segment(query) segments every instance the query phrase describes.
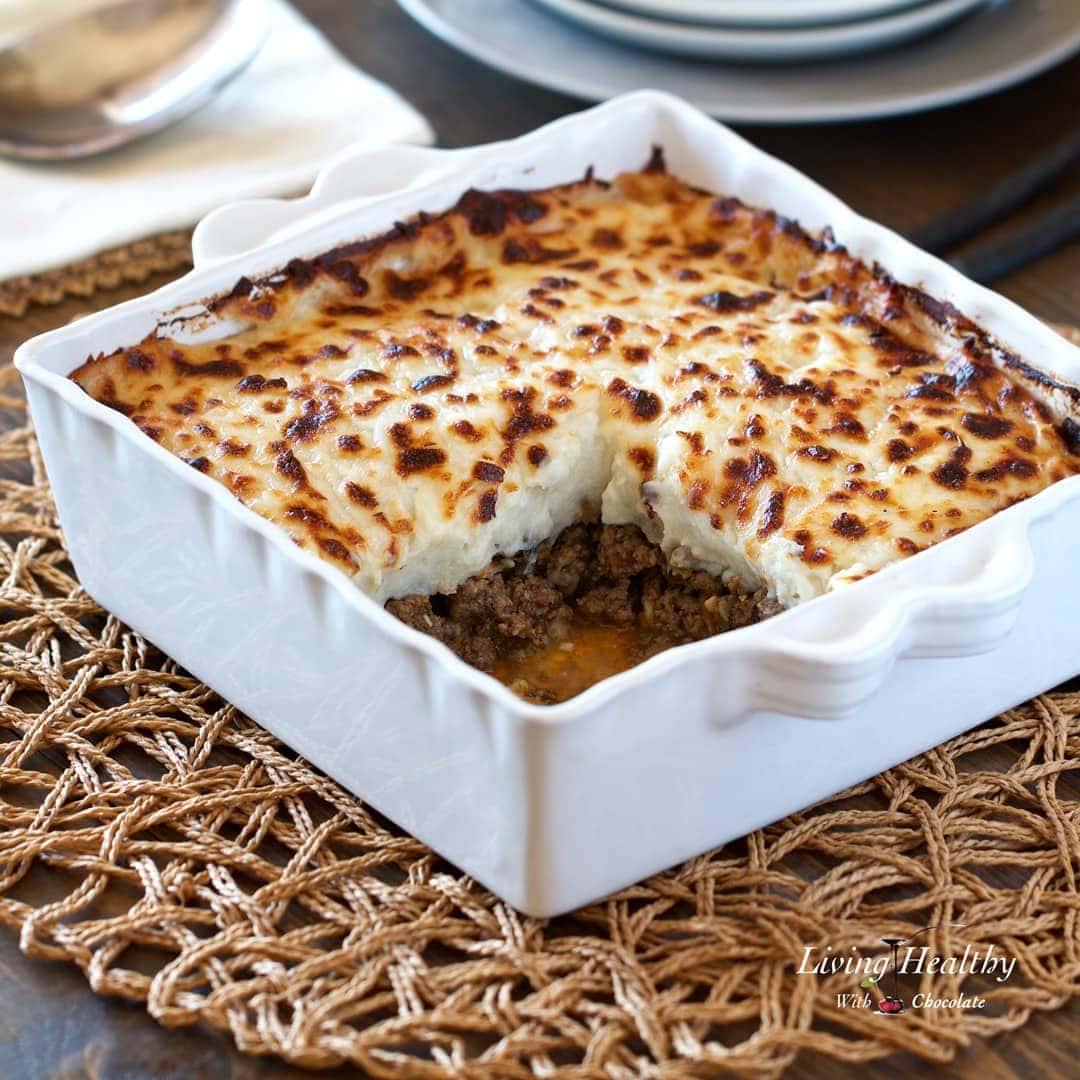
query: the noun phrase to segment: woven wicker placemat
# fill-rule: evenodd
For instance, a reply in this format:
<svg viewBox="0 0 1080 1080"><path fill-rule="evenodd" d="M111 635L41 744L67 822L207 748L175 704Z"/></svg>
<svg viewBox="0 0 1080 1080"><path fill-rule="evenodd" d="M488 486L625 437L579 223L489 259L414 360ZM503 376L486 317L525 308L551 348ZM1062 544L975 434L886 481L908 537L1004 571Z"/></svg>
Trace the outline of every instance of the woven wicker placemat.
<svg viewBox="0 0 1080 1080"><path fill-rule="evenodd" d="M165 1025L205 1023L230 1032L240 1048L317 1066L352 1061L376 1076L776 1076L804 1050L862 1063L903 1050L942 1063L971 1040L1023 1025L1033 1011L1057 1008L1080 991L1080 803L1067 775L1080 761L1080 692L1048 693L816 807L654 877L569 917L545 922L521 916L313 769L88 598L73 575L14 371L0 370L0 405L15 425L0 436L0 921L19 933L24 953L75 962L96 992L140 1001ZM940 922L966 925L925 934L921 941L943 956L971 949L1017 959L1009 980L927 972L907 987L945 999L981 994L985 1009L914 1009L897 1019L868 1008L837 1008L837 994L858 992L858 975L799 975L806 947L879 957L882 938ZM114 270L97 267L22 292L25 301L115 283Z"/></svg>

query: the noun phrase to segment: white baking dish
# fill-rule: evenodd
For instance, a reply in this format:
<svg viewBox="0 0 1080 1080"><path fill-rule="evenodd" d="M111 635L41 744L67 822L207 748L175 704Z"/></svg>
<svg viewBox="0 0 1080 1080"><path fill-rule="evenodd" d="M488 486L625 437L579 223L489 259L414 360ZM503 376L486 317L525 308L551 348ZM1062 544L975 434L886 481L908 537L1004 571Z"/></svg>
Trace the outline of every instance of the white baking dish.
<svg viewBox="0 0 1080 1080"><path fill-rule="evenodd" d="M1029 315L852 211L810 181L674 98L642 91L504 143L453 152L397 148L347 154L325 171L306 200L246 202L215 212L196 231L196 269L174 284L30 341L16 353L79 579L94 597L312 762L514 905L537 916L560 913L801 808L923 750L1080 671L1080 477L1069 479L922 554L767 622L661 654L559 706L533 706L380 609L335 568L304 552L212 480L191 469L65 378L90 354L137 342L167 313L343 241L383 231L396 219L449 206L466 187L541 187L576 178L591 164L601 176L639 167L660 144L674 173L698 185L777 209L813 230L829 225L854 252L955 305L1027 359L1070 383L1080 383L1080 352Z"/></svg>

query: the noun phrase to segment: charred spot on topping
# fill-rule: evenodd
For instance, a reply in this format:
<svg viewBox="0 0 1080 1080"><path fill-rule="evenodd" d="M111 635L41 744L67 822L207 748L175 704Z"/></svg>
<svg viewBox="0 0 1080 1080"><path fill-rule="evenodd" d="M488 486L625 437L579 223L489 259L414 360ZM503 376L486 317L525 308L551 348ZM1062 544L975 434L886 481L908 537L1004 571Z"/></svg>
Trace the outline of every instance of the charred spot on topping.
<svg viewBox="0 0 1080 1080"><path fill-rule="evenodd" d="M431 420L435 415L435 411L431 406L421 403L414 403L409 406L408 413L411 419L419 421L424 421Z"/></svg>
<svg viewBox="0 0 1080 1080"><path fill-rule="evenodd" d="M541 465L549 456L546 447L538 443L529 447L526 454L527 459L532 466L537 467Z"/></svg>
<svg viewBox="0 0 1080 1080"><path fill-rule="evenodd" d="M655 456L650 448L642 446L637 446L630 448L627 452L627 457L638 469L646 477L651 476L655 468Z"/></svg>
<svg viewBox="0 0 1080 1080"><path fill-rule="evenodd" d="M492 462L480 460L475 463L472 471L474 478L483 482L497 484L502 482L505 476L505 472L503 468Z"/></svg>
<svg viewBox="0 0 1080 1080"><path fill-rule="evenodd" d="M294 258L285 266L285 274L293 286L299 291L303 291L315 280L316 272L310 261Z"/></svg>
<svg viewBox="0 0 1080 1080"><path fill-rule="evenodd" d="M356 434L346 434L338 437L337 441L337 445L339 449L345 452L359 452L363 447L362 441Z"/></svg>
<svg viewBox="0 0 1080 1080"><path fill-rule="evenodd" d="M533 406L537 396L535 387L527 386L523 388L509 388L502 391L500 395L502 400L512 403L512 415L500 432L504 443L504 449L501 456L504 463L509 463L513 458L517 443L529 435L539 431L547 430L555 426L555 420L548 414L535 412Z"/></svg>
<svg viewBox="0 0 1080 1080"><path fill-rule="evenodd" d="M178 402L169 403L169 409L179 415L184 416L191 415L197 411L198 405L195 399L190 394Z"/></svg>
<svg viewBox="0 0 1080 1080"><path fill-rule="evenodd" d="M907 537L897 537L894 541L895 546L902 555L909 556L915 554L920 550L919 546Z"/></svg>
<svg viewBox="0 0 1080 1080"><path fill-rule="evenodd" d="M560 260L575 253L575 249L558 249L545 247L534 238L528 236L524 243L515 238L511 237L504 242L501 255L502 261L509 265L524 263L537 264Z"/></svg>
<svg viewBox="0 0 1080 1080"><path fill-rule="evenodd" d="M688 442L690 448L689 452L695 456L701 456L704 452L704 435L699 431L695 431L689 432L680 430L675 433Z"/></svg>
<svg viewBox="0 0 1080 1080"><path fill-rule="evenodd" d="M907 343L877 320L864 313L849 313L841 318L840 324L851 327L858 327L868 331L868 344L881 355L880 366L902 368L927 366L936 363L936 357Z"/></svg>
<svg viewBox="0 0 1080 1080"><path fill-rule="evenodd" d="M724 290L718 290L695 298L694 302L699 305L704 306L718 313L726 313L751 310L772 300L775 294L768 291L759 291L749 295L743 296Z"/></svg>
<svg viewBox="0 0 1080 1080"><path fill-rule="evenodd" d="M630 404L633 415L641 421L650 421L659 416L662 410L661 402L658 396L650 391L632 386L620 378L616 378L607 386L607 392L612 395L623 398Z"/></svg>
<svg viewBox="0 0 1080 1080"><path fill-rule="evenodd" d="M643 363L648 362L651 354L647 346L624 346L622 349L622 354L625 360L629 363Z"/></svg>
<svg viewBox="0 0 1080 1080"><path fill-rule="evenodd" d="M835 457L835 452L826 447L819 444L815 444L801 448L797 452L798 456L807 458L822 463L826 463L830 461Z"/></svg>
<svg viewBox="0 0 1080 1080"><path fill-rule="evenodd" d="M847 539L857 539L867 534L867 526L855 515L845 512L834 518L830 526L833 532Z"/></svg>
<svg viewBox="0 0 1080 1080"><path fill-rule="evenodd" d="M496 515L497 492L493 490L482 492L478 500L475 518L479 523L486 523L493 519Z"/></svg>
<svg viewBox="0 0 1080 1080"><path fill-rule="evenodd" d="M721 250L721 246L719 242L711 240L690 243L685 250L692 256L698 258L710 258L718 254Z"/></svg>
<svg viewBox="0 0 1080 1080"><path fill-rule="evenodd" d="M286 424L283 433L287 440L298 442L310 442L317 436L322 429L337 419L340 415L340 409L333 400L324 400L322 403Z"/></svg>
<svg viewBox="0 0 1080 1080"><path fill-rule="evenodd" d="M591 258L584 259L563 263L561 268L577 272L589 272L597 269L599 265L598 260Z"/></svg>
<svg viewBox="0 0 1080 1080"><path fill-rule="evenodd" d="M965 413L961 418L961 424L973 434L980 438L991 440L1003 438L1014 426L1012 422L1002 417Z"/></svg>
<svg viewBox="0 0 1080 1080"><path fill-rule="evenodd" d="M678 415L700 404L706 403L709 399L708 392L701 388L697 388L688 395L684 399L672 406L671 412Z"/></svg>
<svg viewBox="0 0 1080 1080"><path fill-rule="evenodd" d="M766 502L761 521L757 534L759 539L764 539L782 527L785 510L785 494L778 491L772 493Z"/></svg>
<svg viewBox="0 0 1080 1080"><path fill-rule="evenodd" d="M807 377L803 377L796 383L788 383L780 376L771 372L758 359L750 359L745 363L758 387L756 395L765 399L779 396L798 397L809 397L824 405L831 405L835 399L835 392L831 385L820 386Z"/></svg>
<svg viewBox="0 0 1080 1080"><path fill-rule="evenodd" d="M827 429L827 433L841 434L851 439L865 441L866 437L865 429L861 422L853 415L847 412L841 412L834 415L833 425Z"/></svg>
<svg viewBox="0 0 1080 1080"><path fill-rule="evenodd" d="M571 332L571 336L576 338L593 336L599 333L599 327L594 324L582 324L575 327Z"/></svg>
<svg viewBox="0 0 1080 1080"><path fill-rule="evenodd" d="M539 284L543 289L562 290L574 289L578 287L578 282L571 278L560 276L545 276L540 279Z"/></svg>
<svg viewBox="0 0 1080 1080"><path fill-rule="evenodd" d="M666 174L667 170L664 152L661 146L654 144L651 149L650 157L644 166L642 171L647 174Z"/></svg>
<svg viewBox="0 0 1080 1080"><path fill-rule="evenodd" d="M126 360L127 367L137 371L146 372L153 371L156 365L154 359L138 348L132 348L127 351Z"/></svg>
<svg viewBox="0 0 1080 1080"><path fill-rule="evenodd" d="M544 312L539 309L530 302L522 306L520 310L522 314L532 318L538 319L545 322L552 322L551 318Z"/></svg>
<svg viewBox="0 0 1080 1080"><path fill-rule="evenodd" d="M287 381L283 378L273 378L268 380L262 374L251 374L239 380L235 388L239 393L255 393L267 389L287 389Z"/></svg>
<svg viewBox="0 0 1080 1080"><path fill-rule="evenodd" d="M703 275L698 271L692 268L684 267L677 269L674 276L677 281L692 281L697 282L703 280Z"/></svg>
<svg viewBox="0 0 1080 1080"><path fill-rule="evenodd" d="M305 471L301 463L290 450L286 449L278 453L275 459L274 470L291 481L294 491L310 490L310 485Z"/></svg>
<svg viewBox="0 0 1080 1080"><path fill-rule="evenodd" d="M948 459L931 472L931 478L940 485L949 489L956 490L964 487L969 474L965 462L970 459L971 453L965 446L959 446L951 453Z"/></svg>
<svg viewBox="0 0 1080 1080"><path fill-rule="evenodd" d="M194 425L194 430L198 433L208 438L215 439L217 438L217 432L212 426L204 422L199 422Z"/></svg>
<svg viewBox="0 0 1080 1080"><path fill-rule="evenodd" d="M405 447L398 455L396 468L400 475L407 476L431 470L445 463L446 459L446 453L437 447Z"/></svg>
<svg viewBox="0 0 1080 1080"><path fill-rule="evenodd" d="M523 224L528 224L543 218L547 212L547 207L530 192L521 190L511 189L501 193L514 217Z"/></svg>
<svg viewBox="0 0 1080 1080"><path fill-rule="evenodd" d="M622 320L616 316L612 315L606 315L602 321L601 328L607 334L613 336L617 336L624 330L624 324Z"/></svg>
<svg viewBox="0 0 1080 1080"><path fill-rule="evenodd" d="M593 232L590 238L590 243L594 246L603 250L616 250L620 249L624 246L622 237L620 232L616 230L608 228L597 228Z"/></svg>
<svg viewBox="0 0 1080 1080"><path fill-rule="evenodd" d="M431 374L419 378L412 383L412 388L414 392L420 393L450 385L455 381L454 376L443 374Z"/></svg>
<svg viewBox="0 0 1080 1080"><path fill-rule="evenodd" d="M318 260L319 265L332 277L346 285L353 297L360 298L366 295L370 289L369 283L360 273L358 267L349 258L335 258L332 252L329 256L324 256Z"/></svg>
<svg viewBox="0 0 1080 1080"><path fill-rule="evenodd" d="M379 389L372 398L365 402L355 404L352 409L353 414L360 417L367 416L372 414L389 402L394 399L394 395L388 393Z"/></svg>
<svg viewBox="0 0 1080 1080"><path fill-rule="evenodd" d="M387 381L387 376L380 372L366 368L361 368L354 371L347 376L344 381L350 385L359 383L370 382L383 382Z"/></svg>
<svg viewBox="0 0 1080 1080"><path fill-rule="evenodd" d="M724 465L724 475L732 483L724 494L721 501L725 503L737 501L739 518L743 519L747 514L749 495L766 479L777 474L776 463L767 455L755 450L748 459L738 458L728 459Z"/></svg>
<svg viewBox="0 0 1080 1080"><path fill-rule="evenodd" d="M687 494L687 504L690 509L695 510L699 510L703 508L708 488L707 482L700 480L696 480L689 488Z"/></svg>
<svg viewBox="0 0 1080 1080"><path fill-rule="evenodd" d="M208 472L211 464L208 458L203 456L182 459L187 464L197 471L204 473Z"/></svg>
<svg viewBox="0 0 1080 1080"><path fill-rule="evenodd" d="M373 492L368 488L357 484L348 480L345 484L345 490L348 497L351 501L361 506L368 508L373 508L377 506L377 499Z"/></svg>
<svg viewBox="0 0 1080 1080"><path fill-rule="evenodd" d="M239 443L231 439L225 439L218 444L218 449L223 455L230 456L245 456L250 452L251 448L250 444Z"/></svg>
<svg viewBox="0 0 1080 1080"><path fill-rule="evenodd" d="M458 317L458 321L459 325L476 330L477 333L483 335L499 328L501 324L497 321L489 318L485 319L480 319L473 315L467 313ZM477 352L489 348L486 346L477 346Z"/></svg>
<svg viewBox="0 0 1080 1080"><path fill-rule="evenodd" d="M507 209L505 204L496 196L470 188L460 199L456 208L465 220L470 233L475 236L497 236L504 230L507 219Z"/></svg>
<svg viewBox="0 0 1080 1080"><path fill-rule="evenodd" d="M470 442L478 442L482 437L481 433L477 430L473 424L466 420L461 420L454 422L451 426L451 430L456 434Z"/></svg>
<svg viewBox="0 0 1080 1080"><path fill-rule="evenodd" d="M241 377L244 373L243 367L238 361L221 359L208 361L201 363L192 363L183 358L182 354L174 351L169 358L178 376L185 377Z"/></svg>
<svg viewBox="0 0 1080 1080"><path fill-rule="evenodd" d="M553 385L565 388L573 386L576 378L575 373L569 369L561 369L551 373L548 377L548 381Z"/></svg>
<svg viewBox="0 0 1080 1080"><path fill-rule="evenodd" d="M412 346L400 343L393 343L386 347L382 353L383 358L388 359L395 359L403 357L416 357L420 355L419 351ZM351 381L352 376L348 377Z"/></svg>
<svg viewBox="0 0 1080 1080"><path fill-rule="evenodd" d="M1080 424L1071 417L1067 417L1060 426L1059 433L1067 449L1071 454L1080 456ZM1021 446L1021 450L1034 448ZM1017 446L1021 441L1017 439Z"/></svg>
<svg viewBox="0 0 1080 1080"><path fill-rule="evenodd" d="M998 481L1010 475L1022 478L1031 478L1038 474L1038 466L1030 460L1010 455L988 468L975 472L974 477L977 482L984 483L990 483Z"/></svg>
<svg viewBox="0 0 1080 1080"><path fill-rule="evenodd" d="M887 443L887 451L888 457L891 462L898 463L907 459L915 453L915 449L904 441L898 438L894 438Z"/></svg>
<svg viewBox="0 0 1080 1080"><path fill-rule="evenodd" d="M818 565L828 562L831 557L827 549L813 546L813 538L810 532L804 529L795 532L791 538L801 547L800 558L805 562L812 565Z"/></svg>
<svg viewBox="0 0 1080 1080"><path fill-rule="evenodd" d="M410 301L425 291L431 283L424 277L404 278L391 269L382 270L384 285L389 295L400 301Z"/></svg>
<svg viewBox="0 0 1080 1080"><path fill-rule="evenodd" d="M316 542L322 550L333 557L343 561L350 561L350 555L348 549L338 540L332 537L318 537Z"/></svg>
<svg viewBox="0 0 1080 1080"><path fill-rule="evenodd" d="M748 439L758 439L765 435L766 431L762 418L759 414L755 414L750 417L745 426L744 433Z"/></svg>
<svg viewBox="0 0 1080 1080"><path fill-rule="evenodd" d="M919 374L919 385L911 388L905 392L905 399L923 399L947 401L954 400L955 380L953 376L944 373L931 372Z"/></svg>
<svg viewBox="0 0 1080 1080"><path fill-rule="evenodd" d="M238 496L242 495L254 482L254 478L252 476L229 471L225 472L225 481L232 492Z"/></svg>

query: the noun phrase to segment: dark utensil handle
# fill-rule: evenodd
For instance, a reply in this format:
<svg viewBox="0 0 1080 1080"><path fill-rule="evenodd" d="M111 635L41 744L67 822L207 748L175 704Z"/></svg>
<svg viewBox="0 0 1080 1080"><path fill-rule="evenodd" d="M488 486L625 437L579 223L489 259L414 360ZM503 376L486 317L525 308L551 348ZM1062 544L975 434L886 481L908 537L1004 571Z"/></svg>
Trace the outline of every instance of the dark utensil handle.
<svg viewBox="0 0 1080 1080"><path fill-rule="evenodd" d="M971 202L936 218L913 231L912 239L919 246L927 250L940 253L958 244L1005 216L1052 183L1080 159L1080 131L1072 131L1036 158L1010 173Z"/></svg>
<svg viewBox="0 0 1080 1080"><path fill-rule="evenodd" d="M1012 271L1049 253L1062 245L1080 237L1080 192L1026 221L1020 222L1000 235L976 244L949 260L953 266L972 279L986 283L1001 277Z"/></svg>

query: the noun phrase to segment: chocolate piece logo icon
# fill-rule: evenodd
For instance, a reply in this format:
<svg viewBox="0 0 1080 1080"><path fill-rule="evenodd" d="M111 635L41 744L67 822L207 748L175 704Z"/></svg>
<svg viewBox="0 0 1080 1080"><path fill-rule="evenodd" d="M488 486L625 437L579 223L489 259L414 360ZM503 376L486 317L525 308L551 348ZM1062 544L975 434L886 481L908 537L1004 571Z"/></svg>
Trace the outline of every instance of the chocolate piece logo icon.
<svg viewBox="0 0 1080 1080"><path fill-rule="evenodd" d="M937 924L920 929L906 938L889 937L881 939L891 950L892 992L878 1001L878 1011L886 1015L897 1015L903 1013L905 1008L904 999L900 997L899 991L898 974L899 970L898 953L899 946L910 942L919 936L932 930L946 927L955 928L963 928L966 924ZM862 986L866 988L866 983L871 980L863 980Z"/></svg>

